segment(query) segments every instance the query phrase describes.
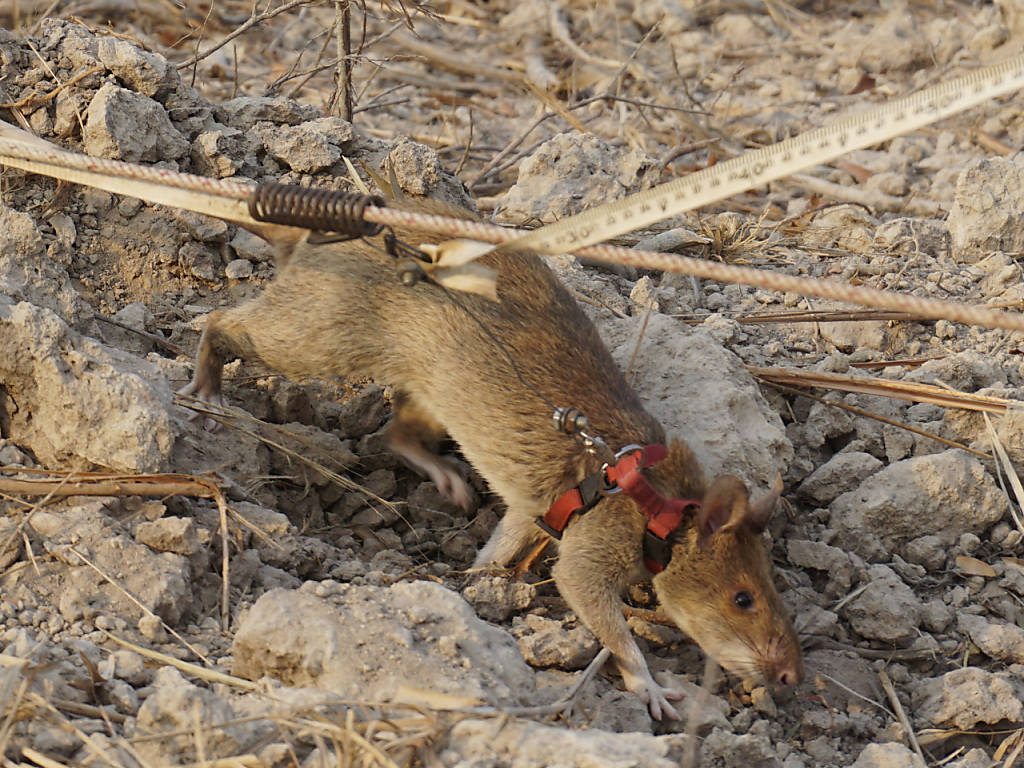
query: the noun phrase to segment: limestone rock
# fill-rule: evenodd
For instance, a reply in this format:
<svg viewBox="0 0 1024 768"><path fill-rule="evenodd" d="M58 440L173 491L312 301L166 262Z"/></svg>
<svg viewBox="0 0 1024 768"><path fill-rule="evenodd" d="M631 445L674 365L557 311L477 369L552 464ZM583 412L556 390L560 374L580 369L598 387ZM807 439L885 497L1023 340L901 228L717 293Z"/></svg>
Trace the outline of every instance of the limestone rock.
<svg viewBox="0 0 1024 768"><path fill-rule="evenodd" d="M233 673L253 680L268 674L290 685L316 686L350 699L383 700L393 696L401 685L472 697L491 703L522 703L533 689L533 676L507 633L480 620L460 596L434 583L420 581L399 583L389 588L344 586L332 600L319 598L305 591L273 590L260 597L243 621L235 636Z"/></svg>

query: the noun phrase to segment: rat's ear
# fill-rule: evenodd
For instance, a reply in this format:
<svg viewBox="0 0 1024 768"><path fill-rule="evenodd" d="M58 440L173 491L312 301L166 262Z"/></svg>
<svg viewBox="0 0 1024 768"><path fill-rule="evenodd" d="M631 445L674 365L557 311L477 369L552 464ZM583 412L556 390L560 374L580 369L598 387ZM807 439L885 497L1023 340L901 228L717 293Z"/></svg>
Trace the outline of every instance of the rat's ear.
<svg viewBox="0 0 1024 768"><path fill-rule="evenodd" d="M781 475L777 475L770 489L765 495L750 504L746 522L755 532L760 533L764 531L770 519L775 506L783 489Z"/></svg>
<svg viewBox="0 0 1024 768"><path fill-rule="evenodd" d="M746 486L738 477L731 475L723 475L715 480L705 495L698 516L698 523L701 541L722 529L734 528L742 523L747 515L749 496Z"/></svg>
<svg viewBox="0 0 1024 768"><path fill-rule="evenodd" d="M251 232L273 246L275 251L275 265L280 269L288 262L297 246L309 236L310 230L299 227L260 222L234 222L239 226Z"/></svg>

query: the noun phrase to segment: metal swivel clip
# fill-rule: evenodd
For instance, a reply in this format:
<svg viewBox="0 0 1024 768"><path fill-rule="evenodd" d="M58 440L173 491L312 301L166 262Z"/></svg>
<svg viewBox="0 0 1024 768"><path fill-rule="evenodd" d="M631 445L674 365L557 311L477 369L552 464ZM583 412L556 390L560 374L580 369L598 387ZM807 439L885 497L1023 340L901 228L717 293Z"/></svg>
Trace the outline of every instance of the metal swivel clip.
<svg viewBox="0 0 1024 768"><path fill-rule="evenodd" d="M576 441L582 444L587 451L602 461L606 466L616 464L616 456L601 437L591 434L591 424L589 418L576 408L556 408L553 417L553 425L556 430L572 436Z"/></svg>

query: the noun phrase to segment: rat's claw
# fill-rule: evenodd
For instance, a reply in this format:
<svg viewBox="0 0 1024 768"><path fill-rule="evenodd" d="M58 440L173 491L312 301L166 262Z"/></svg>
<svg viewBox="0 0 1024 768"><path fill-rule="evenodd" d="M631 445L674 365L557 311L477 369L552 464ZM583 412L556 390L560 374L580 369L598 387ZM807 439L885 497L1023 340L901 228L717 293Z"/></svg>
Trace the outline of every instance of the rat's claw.
<svg viewBox="0 0 1024 768"><path fill-rule="evenodd" d="M183 388L177 391L177 395L188 396L194 396L202 402L208 403L217 407L223 407L223 397L218 393L204 393L200 384L195 378L194 380ZM217 433L221 427L220 423L209 417L205 417L203 421L204 430L212 434ZM188 422L195 422L201 417L200 413L193 410L187 418Z"/></svg>
<svg viewBox="0 0 1024 768"><path fill-rule="evenodd" d="M431 473L439 492L468 512L472 507L472 492L466 482L454 467L446 468L435 476ZM447 463L442 460L442 464Z"/></svg>
<svg viewBox="0 0 1024 768"><path fill-rule="evenodd" d="M647 706L652 718L656 720L668 719L673 720L680 720L681 716L670 702L684 698L684 693L670 688L663 687L653 680L645 665L641 672L631 674L620 668L627 689L636 694Z"/></svg>
<svg viewBox="0 0 1024 768"><path fill-rule="evenodd" d="M670 701L683 699L684 693L656 685L642 694L641 698L648 706L649 711L653 719L658 720L666 719L671 720L680 720L681 716Z"/></svg>

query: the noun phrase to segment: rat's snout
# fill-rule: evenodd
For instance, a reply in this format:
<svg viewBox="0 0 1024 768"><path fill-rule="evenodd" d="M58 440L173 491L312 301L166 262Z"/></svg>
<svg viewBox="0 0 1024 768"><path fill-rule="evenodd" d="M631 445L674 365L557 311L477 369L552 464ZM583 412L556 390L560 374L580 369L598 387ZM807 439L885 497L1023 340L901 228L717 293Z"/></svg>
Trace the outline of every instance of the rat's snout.
<svg viewBox="0 0 1024 768"><path fill-rule="evenodd" d="M792 688L800 684L804 678L804 666L802 656L798 646L793 647L787 641L778 644L770 655L765 669L766 675L766 683L773 684L781 688Z"/></svg>
<svg viewBox="0 0 1024 768"><path fill-rule="evenodd" d="M803 663L785 663L775 666L774 683L780 687L785 688L791 688L797 686L803 681L804 675Z"/></svg>

